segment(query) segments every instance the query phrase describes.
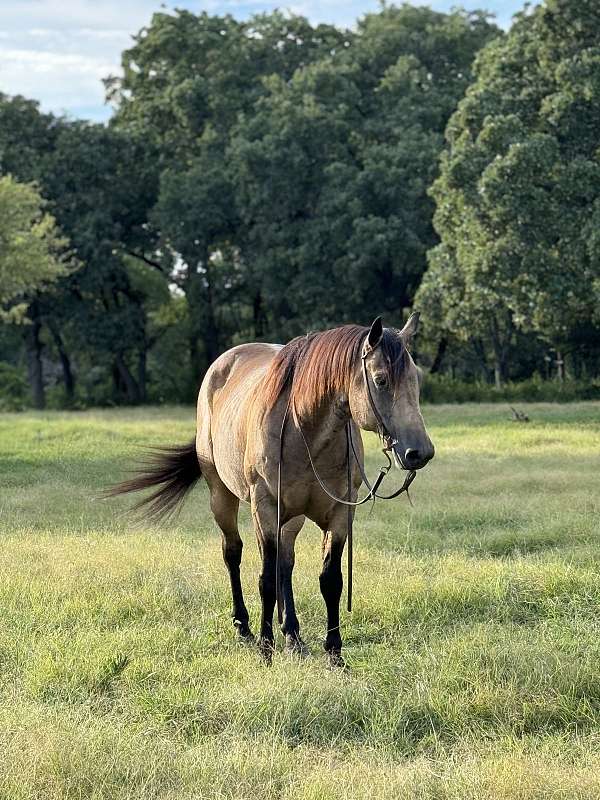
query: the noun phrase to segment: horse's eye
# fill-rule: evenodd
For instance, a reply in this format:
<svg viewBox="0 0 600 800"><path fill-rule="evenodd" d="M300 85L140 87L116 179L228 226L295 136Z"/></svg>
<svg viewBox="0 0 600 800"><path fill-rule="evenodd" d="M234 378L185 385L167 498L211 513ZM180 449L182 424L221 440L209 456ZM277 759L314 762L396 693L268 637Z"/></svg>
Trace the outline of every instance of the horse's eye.
<svg viewBox="0 0 600 800"><path fill-rule="evenodd" d="M374 375L373 380L377 388L384 388L387 384L387 377L383 374L378 374Z"/></svg>

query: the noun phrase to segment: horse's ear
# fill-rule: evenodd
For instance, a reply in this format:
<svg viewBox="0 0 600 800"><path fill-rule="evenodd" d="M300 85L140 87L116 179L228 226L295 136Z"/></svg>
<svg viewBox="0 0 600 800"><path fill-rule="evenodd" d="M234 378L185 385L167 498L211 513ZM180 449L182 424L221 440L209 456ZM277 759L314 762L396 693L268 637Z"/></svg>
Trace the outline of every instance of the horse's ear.
<svg viewBox="0 0 600 800"><path fill-rule="evenodd" d="M381 317L377 316L371 325L367 339L368 348L371 350L375 349L380 342L383 336L383 326Z"/></svg>
<svg viewBox="0 0 600 800"><path fill-rule="evenodd" d="M404 339L405 343L410 343L411 339L416 333L418 329L420 316L419 312L413 312L400 332L401 337Z"/></svg>

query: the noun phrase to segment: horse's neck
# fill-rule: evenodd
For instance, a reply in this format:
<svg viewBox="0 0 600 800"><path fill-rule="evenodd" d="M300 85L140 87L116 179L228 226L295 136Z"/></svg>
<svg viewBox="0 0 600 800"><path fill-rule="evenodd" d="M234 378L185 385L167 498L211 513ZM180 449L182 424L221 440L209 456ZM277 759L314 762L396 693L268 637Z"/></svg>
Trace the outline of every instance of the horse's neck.
<svg viewBox="0 0 600 800"><path fill-rule="evenodd" d="M345 426L351 418L347 397L338 396L323 402L314 413L311 418L302 422L302 428L306 437L316 452L331 445L339 437L345 436Z"/></svg>

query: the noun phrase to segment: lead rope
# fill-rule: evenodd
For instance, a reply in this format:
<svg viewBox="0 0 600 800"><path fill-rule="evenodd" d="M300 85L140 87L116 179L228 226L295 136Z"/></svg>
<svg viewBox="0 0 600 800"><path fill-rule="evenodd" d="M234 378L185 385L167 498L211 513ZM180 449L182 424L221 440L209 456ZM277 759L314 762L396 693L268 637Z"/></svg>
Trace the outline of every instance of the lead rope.
<svg viewBox="0 0 600 800"><path fill-rule="evenodd" d="M281 501L283 448L285 427L290 406L290 401L289 399L283 416L279 440L278 476L277 477L277 524L276 547L276 573L275 577L276 583L276 596L278 620L280 626L283 621L283 601L281 593L280 564L280 553L282 534L282 499Z"/></svg>
<svg viewBox="0 0 600 800"><path fill-rule="evenodd" d="M352 506L347 505L347 537L348 541L347 568L347 610L350 614L352 610L353 563L353 513ZM348 490L347 499L351 502L352 492L351 445L350 421L349 420L346 424L347 454L347 472Z"/></svg>

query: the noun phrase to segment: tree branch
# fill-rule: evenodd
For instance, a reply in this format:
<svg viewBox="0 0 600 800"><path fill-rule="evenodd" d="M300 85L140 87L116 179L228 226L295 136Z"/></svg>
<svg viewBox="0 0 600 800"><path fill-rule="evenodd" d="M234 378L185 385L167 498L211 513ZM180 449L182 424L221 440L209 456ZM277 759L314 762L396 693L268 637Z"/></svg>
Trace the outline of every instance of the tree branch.
<svg viewBox="0 0 600 800"><path fill-rule="evenodd" d="M124 249L125 253L133 257L158 270L162 275L167 277L168 273L164 270L161 264L149 258L144 255L128 249Z"/></svg>

